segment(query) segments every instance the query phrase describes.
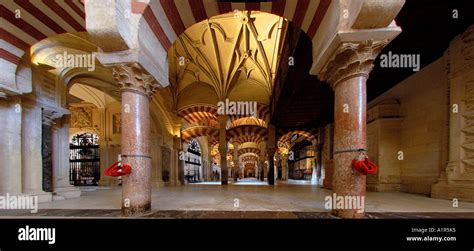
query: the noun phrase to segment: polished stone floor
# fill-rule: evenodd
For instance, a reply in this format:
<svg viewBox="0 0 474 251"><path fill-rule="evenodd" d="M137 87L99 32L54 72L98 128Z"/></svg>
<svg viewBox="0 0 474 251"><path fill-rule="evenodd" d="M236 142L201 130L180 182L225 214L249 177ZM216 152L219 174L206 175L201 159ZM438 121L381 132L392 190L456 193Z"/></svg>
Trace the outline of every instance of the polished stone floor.
<svg viewBox="0 0 474 251"><path fill-rule="evenodd" d="M222 215L232 215L236 218L246 217L251 218L258 215L270 218L325 218L328 211L324 206L324 198L333 192L305 182L292 181L284 182L277 182L275 186L269 186L264 182L253 179L247 179L221 187L218 182L199 183L176 187L165 187L153 189L152 196L152 211L156 216L176 218L198 216L204 217L219 218L219 213L228 212ZM370 213L369 217L373 218L388 217L392 218L407 217L404 213L417 213L421 218L425 215L440 216L444 213L456 213L460 217L474 218L474 203L459 202L458 208L453 207L451 200L435 199L420 195L401 193L368 192L366 198L366 206L365 211ZM39 204L40 215L50 216L63 214L87 217L92 211L92 216L119 216L121 203L121 187L82 187L83 192L80 198L49 202ZM13 212L0 211L0 216L15 216Z"/></svg>

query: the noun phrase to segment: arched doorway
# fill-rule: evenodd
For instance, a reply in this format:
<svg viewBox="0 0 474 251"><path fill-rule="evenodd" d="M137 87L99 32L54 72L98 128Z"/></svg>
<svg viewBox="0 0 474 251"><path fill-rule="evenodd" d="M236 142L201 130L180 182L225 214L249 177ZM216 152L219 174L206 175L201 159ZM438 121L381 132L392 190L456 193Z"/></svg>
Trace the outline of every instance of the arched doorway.
<svg viewBox="0 0 474 251"><path fill-rule="evenodd" d="M314 166L314 150L311 149L311 142L307 140L302 140L302 141L295 143L291 149L294 154L292 160L289 160L289 179L300 180L311 180L312 175Z"/></svg>
<svg viewBox="0 0 474 251"><path fill-rule="evenodd" d="M95 134L91 133L78 133L71 138L70 143L70 166L69 179L71 185L79 186L96 185L100 179L100 147L98 141L99 137Z"/></svg>
<svg viewBox="0 0 474 251"><path fill-rule="evenodd" d="M185 180L189 183L193 183L201 181L202 179L203 172L202 167L202 154L201 149L199 143L196 139L192 139L189 143L185 158L185 167L184 165Z"/></svg>

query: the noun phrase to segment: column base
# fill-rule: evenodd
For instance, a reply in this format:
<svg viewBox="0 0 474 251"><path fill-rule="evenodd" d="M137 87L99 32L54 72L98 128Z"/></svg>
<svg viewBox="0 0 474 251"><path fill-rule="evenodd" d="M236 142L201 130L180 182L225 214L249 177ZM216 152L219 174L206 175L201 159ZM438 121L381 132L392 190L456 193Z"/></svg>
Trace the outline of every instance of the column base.
<svg viewBox="0 0 474 251"><path fill-rule="evenodd" d="M30 192L26 193L26 195L33 196L37 196L38 198L38 202L40 203L47 202L51 202L53 199L53 194L49 192L39 191L37 192Z"/></svg>
<svg viewBox="0 0 474 251"><path fill-rule="evenodd" d="M332 210L331 214L335 215L334 216L346 219L357 219L364 218L365 216L365 212L357 212L357 210L353 209L338 209L336 210Z"/></svg>
<svg viewBox="0 0 474 251"><path fill-rule="evenodd" d="M80 197L81 193L81 190L73 186L69 186L65 187L59 187L54 189L53 195L53 200L61 200Z"/></svg>
<svg viewBox="0 0 474 251"><path fill-rule="evenodd" d="M150 213L151 209L151 202L141 205L125 207L122 207L122 216L130 217L137 216L142 216L147 214Z"/></svg>
<svg viewBox="0 0 474 251"><path fill-rule="evenodd" d="M367 184L367 191L382 192L400 192L401 190L401 184L399 183L375 183L371 184Z"/></svg>
<svg viewBox="0 0 474 251"><path fill-rule="evenodd" d="M152 184L152 188L159 188L164 187L166 186L165 182L161 181L153 181Z"/></svg>
<svg viewBox="0 0 474 251"><path fill-rule="evenodd" d="M320 178L318 181L318 186L320 187L324 187L325 178L324 180L324 178Z"/></svg>

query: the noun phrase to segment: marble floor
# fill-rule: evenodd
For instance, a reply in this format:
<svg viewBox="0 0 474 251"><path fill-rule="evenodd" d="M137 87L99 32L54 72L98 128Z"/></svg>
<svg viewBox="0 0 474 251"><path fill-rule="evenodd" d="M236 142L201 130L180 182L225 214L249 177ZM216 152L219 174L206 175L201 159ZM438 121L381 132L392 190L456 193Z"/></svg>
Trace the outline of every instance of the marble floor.
<svg viewBox="0 0 474 251"><path fill-rule="evenodd" d="M329 212L324 206L326 196L332 196L332 191L304 182L295 181L277 182L275 186L269 186L264 182L253 179L247 179L236 183L232 182L227 186L220 186L218 182L212 182L189 184L185 186L155 188L152 192L152 211L156 212L165 211L199 211L204 212L208 211L217 212L279 212L324 213ZM365 212L376 213L459 213L474 218L474 203L460 202L457 208L453 206L452 201L448 200L431 198L421 195L398 193L367 192ZM121 187L83 187L81 197L77 198L38 204L40 211L61 209L74 210L107 210L118 211L121 206ZM0 210L0 217L10 215L5 213Z"/></svg>

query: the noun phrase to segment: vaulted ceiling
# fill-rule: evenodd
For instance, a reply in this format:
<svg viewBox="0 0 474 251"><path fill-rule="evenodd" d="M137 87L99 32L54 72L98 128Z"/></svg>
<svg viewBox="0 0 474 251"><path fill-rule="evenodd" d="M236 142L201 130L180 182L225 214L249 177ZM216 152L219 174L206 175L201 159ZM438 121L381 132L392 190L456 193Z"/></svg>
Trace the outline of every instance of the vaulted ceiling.
<svg viewBox="0 0 474 251"><path fill-rule="evenodd" d="M227 140L243 144L247 142L260 143L266 136L266 130L269 120L269 105L275 81L288 24L286 19L276 15L257 11L235 11L226 14L215 16L192 25L182 33L168 51L170 86L160 91L160 96L167 100L171 110L184 120L182 134L184 141L194 137L208 135L213 143L217 143L219 123L217 121L217 105L220 100L257 102L257 112L255 117L243 115L229 115L226 123L227 135Z"/></svg>
<svg viewBox="0 0 474 251"><path fill-rule="evenodd" d="M217 102L227 99L237 101L253 101L268 105L279 61L279 55L286 30L287 22L284 18L267 13L246 11L237 11L207 19L190 27L180 36L169 50L168 57L170 68L170 88L176 111L182 107L196 103L204 103L217 106Z"/></svg>

